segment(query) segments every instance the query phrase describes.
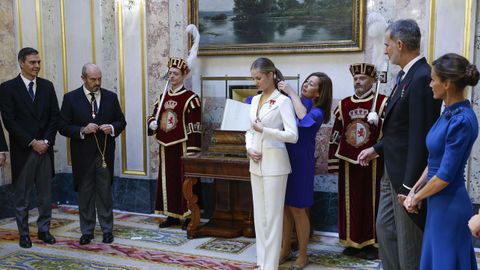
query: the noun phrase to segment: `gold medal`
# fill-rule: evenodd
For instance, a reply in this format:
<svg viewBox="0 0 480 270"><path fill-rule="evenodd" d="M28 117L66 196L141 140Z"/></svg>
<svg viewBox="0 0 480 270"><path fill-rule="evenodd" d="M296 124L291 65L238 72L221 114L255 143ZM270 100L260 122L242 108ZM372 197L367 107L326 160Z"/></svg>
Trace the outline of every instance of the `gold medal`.
<svg viewBox="0 0 480 270"><path fill-rule="evenodd" d="M107 134L105 134L104 139L103 152L100 148L99 142L95 133L94 132L94 137L96 142L97 148L98 149L100 154L102 158L102 165L101 163L102 168L107 168L107 164L105 160L106 145L107 141Z"/></svg>

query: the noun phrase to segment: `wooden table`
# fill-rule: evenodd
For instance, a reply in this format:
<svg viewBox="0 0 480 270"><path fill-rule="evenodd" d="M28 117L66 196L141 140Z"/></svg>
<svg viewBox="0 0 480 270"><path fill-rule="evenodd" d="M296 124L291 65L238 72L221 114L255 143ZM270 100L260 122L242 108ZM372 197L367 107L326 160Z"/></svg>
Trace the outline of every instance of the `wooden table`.
<svg viewBox="0 0 480 270"><path fill-rule="evenodd" d="M187 202L187 206L191 213L191 221L187 229L187 237L190 239L198 237L212 236L230 238L242 236L250 237L254 237L252 197L250 183L249 162L247 158L243 157L229 157L223 154L215 153L202 153L198 156L186 156L182 157L184 178L183 189L183 195ZM194 185L197 184L199 177L211 178L215 179L215 194L216 200L213 216L208 223L200 226L200 210L198 204L198 197L193 191Z"/></svg>

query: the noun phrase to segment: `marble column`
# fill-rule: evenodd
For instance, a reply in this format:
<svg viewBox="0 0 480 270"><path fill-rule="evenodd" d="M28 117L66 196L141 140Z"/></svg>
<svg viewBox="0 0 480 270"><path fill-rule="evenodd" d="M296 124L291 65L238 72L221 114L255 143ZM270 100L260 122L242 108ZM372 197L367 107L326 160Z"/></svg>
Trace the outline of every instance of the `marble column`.
<svg viewBox="0 0 480 270"><path fill-rule="evenodd" d="M169 19L169 0L153 0L151 1L146 1L146 14L147 66L148 74L147 111L147 115L151 114L153 110L153 105L157 98L164 88L166 82L161 78L167 73L167 63L170 52L169 47L170 42ZM158 144L153 138L148 141L149 157L149 162L148 167L150 171L152 178L156 178L158 171L158 159L159 155Z"/></svg>
<svg viewBox="0 0 480 270"><path fill-rule="evenodd" d="M97 40L102 42L96 42L97 56L96 63L102 67L102 85L108 86L109 90L113 91L119 94L118 85L118 67L117 63L118 59L117 40L116 18L115 1L107 0L101 0L99 9L101 14L100 18L95 18L96 22L101 24L101 30L96 30Z"/></svg>
<svg viewBox="0 0 480 270"><path fill-rule="evenodd" d="M100 24L100 29L95 29L96 41L96 62L102 69L102 86L114 92L120 97L118 79L119 74L118 63L118 50L116 18L117 13L115 5L117 1L105 0L95 1L97 5L99 4L98 10L100 11L98 18L94 18L96 23ZM121 175L122 169L121 144L121 140L117 139L115 159L114 175Z"/></svg>
<svg viewBox="0 0 480 270"><path fill-rule="evenodd" d="M14 12L15 12L14 5L14 0L8 1L0 1L0 40L2 41L2 45L0 48L0 82L13 78L18 72L17 54L15 29ZM9 157L7 155L7 160L8 164L0 169L0 185L8 184L11 183L11 178L9 161Z"/></svg>

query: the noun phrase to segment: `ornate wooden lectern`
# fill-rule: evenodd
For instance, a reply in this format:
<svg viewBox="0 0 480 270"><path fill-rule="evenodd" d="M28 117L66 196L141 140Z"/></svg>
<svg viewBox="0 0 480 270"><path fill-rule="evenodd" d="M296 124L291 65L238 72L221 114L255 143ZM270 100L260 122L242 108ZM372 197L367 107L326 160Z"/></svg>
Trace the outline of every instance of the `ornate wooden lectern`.
<svg viewBox="0 0 480 270"><path fill-rule="evenodd" d="M228 131L216 130L212 138L212 142L207 152L202 152L197 156L186 156L182 157L183 169L184 174L183 193L185 200L186 198L188 209L192 212L191 221L187 229L187 237L190 239L198 237L213 236L229 238L241 236L254 237L252 197L250 183L249 162L246 155L244 131ZM215 208L212 217L209 222L203 225L199 225L200 221L200 211L197 203L199 198L193 191L193 187L198 181L198 177L215 178Z"/></svg>

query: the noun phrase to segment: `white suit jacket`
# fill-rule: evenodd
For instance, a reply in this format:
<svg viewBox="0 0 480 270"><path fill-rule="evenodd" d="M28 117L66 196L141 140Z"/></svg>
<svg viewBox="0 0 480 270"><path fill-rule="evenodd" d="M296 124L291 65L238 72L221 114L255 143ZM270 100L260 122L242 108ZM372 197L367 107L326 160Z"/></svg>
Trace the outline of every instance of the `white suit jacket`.
<svg viewBox="0 0 480 270"><path fill-rule="evenodd" d="M296 143L298 136L298 132L293 105L290 99L275 89L263 106L258 110L260 98L261 94L253 97L250 110L249 116L251 124L258 118L264 126L263 132L259 133L252 128L246 132L246 146L247 150L250 148L262 153L262 159L257 163L251 160L249 169L251 173L261 176L285 175L291 173L291 168L285 142L292 143Z"/></svg>

